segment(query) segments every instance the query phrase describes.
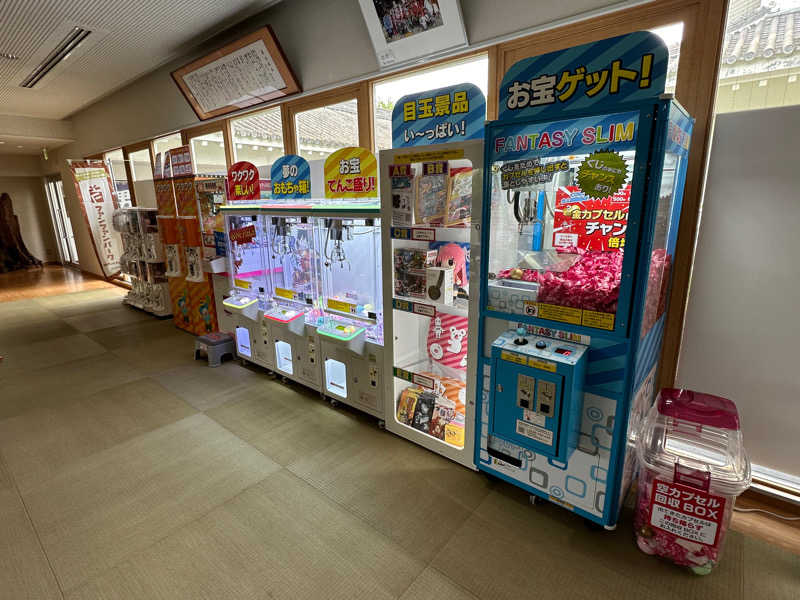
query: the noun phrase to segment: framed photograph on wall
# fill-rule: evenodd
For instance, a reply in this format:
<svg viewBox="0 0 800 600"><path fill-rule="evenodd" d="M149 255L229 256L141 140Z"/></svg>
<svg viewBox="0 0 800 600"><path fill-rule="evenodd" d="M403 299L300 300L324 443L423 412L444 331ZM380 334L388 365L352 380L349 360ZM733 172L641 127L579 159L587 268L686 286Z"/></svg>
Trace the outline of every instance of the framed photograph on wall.
<svg viewBox="0 0 800 600"><path fill-rule="evenodd" d="M359 2L380 67L385 68L466 45L467 39L458 0L359 0Z"/></svg>
<svg viewBox="0 0 800 600"><path fill-rule="evenodd" d="M266 26L248 35L182 67L170 74L201 121L299 92L300 86L271 28Z"/></svg>

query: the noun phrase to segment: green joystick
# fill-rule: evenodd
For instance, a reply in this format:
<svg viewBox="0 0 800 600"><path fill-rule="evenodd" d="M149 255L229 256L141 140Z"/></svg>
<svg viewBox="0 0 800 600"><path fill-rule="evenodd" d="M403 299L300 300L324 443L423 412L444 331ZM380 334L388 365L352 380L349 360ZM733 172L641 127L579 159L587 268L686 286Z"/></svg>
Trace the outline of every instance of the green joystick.
<svg viewBox="0 0 800 600"><path fill-rule="evenodd" d="M527 333L525 327L518 327L516 330L517 337L513 340L515 345L524 345L528 343L528 340L523 336Z"/></svg>

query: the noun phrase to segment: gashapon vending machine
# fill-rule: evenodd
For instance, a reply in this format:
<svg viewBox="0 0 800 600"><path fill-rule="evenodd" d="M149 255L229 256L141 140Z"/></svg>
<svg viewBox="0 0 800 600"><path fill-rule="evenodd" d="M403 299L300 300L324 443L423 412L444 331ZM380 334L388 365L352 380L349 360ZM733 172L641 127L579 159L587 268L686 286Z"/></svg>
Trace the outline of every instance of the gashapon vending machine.
<svg viewBox="0 0 800 600"><path fill-rule="evenodd" d="M632 434L653 402L693 120L664 90L669 53L660 38L646 31L522 60L512 66L502 79L498 121L486 125L486 168L481 256L480 325L476 401L479 409L474 458L478 467L525 489L535 498L545 498L607 528L614 528L635 468Z"/></svg>
<svg viewBox="0 0 800 600"><path fill-rule="evenodd" d="M383 308L381 250L381 213L378 198L377 160L368 150L361 148L344 148L333 153L326 159L324 169L326 206L314 209L317 250L320 263L323 316L319 317L317 331L319 335L322 366L322 393L334 403L340 401L373 415L383 422L384 416L382 379L383 365Z"/></svg>
<svg viewBox="0 0 800 600"><path fill-rule="evenodd" d="M383 231L384 279L384 304L389 308L384 319L386 423L388 430L474 470L475 382L473 374L479 351L474 343L478 334L478 277L483 179L483 135L486 101L477 86L462 84L403 97L395 104L393 140L394 149L380 152L383 222L392 224ZM425 116L424 108L434 101L449 108L438 116ZM425 131L451 132L431 144Z"/></svg>
<svg viewBox="0 0 800 600"><path fill-rule="evenodd" d="M309 163L298 155L287 155L276 160L271 169L272 202L264 208L264 223L267 233L266 255L272 276L268 308L263 312L262 329L265 337L264 342L270 344L274 350L275 369L278 374L320 391L321 373L317 321L322 315L321 306L320 255L315 238L317 231L311 203L311 172Z"/></svg>

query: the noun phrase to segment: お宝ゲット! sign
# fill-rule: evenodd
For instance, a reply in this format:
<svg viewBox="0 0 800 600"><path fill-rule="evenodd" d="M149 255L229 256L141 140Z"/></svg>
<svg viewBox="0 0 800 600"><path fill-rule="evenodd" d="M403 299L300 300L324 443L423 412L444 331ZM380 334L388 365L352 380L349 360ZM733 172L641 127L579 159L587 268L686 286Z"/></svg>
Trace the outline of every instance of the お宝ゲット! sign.
<svg viewBox="0 0 800 600"><path fill-rule="evenodd" d="M310 194L310 168L308 162L303 157L295 155L286 155L277 159L273 164L271 170L272 197L276 199L295 199L308 198Z"/></svg>
<svg viewBox="0 0 800 600"><path fill-rule="evenodd" d="M473 84L464 83L415 94L403 96L395 105L392 112L392 148L427 145L461 140L482 138L486 113L486 103L483 93Z"/></svg>
<svg viewBox="0 0 800 600"><path fill-rule="evenodd" d="M501 120L599 108L606 105L650 99L664 93L669 52L660 37L650 32L640 31L537 56L523 59L511 66L504 76L500 87L499 116Z"/></svg>
<svg viewBox="0 0 800 600"><path fill-rule="evenodd" d="M357 198L364 198L377 197L378 193L377 182L377 162L374 156L369 150L358 147L348 147L336 151L327 158L324 165L325 181L325 197L330 199Z"/></svg>
<svg viewBox="0 0 800 600"><path fill-rule="evenodd" d="M256 200L260 198L260 187L258 170L252 163L245 161L239 161L230 166L228 170L228 202L233 202L251 200Z"/></svg>

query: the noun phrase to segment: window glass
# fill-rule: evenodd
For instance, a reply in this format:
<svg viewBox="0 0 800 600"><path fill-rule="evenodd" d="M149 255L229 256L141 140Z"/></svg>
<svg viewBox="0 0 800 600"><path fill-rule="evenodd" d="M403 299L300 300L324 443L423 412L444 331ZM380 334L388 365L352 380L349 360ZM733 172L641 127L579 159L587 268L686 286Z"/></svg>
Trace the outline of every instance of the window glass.
<svg viewBox="0 0 800 600"><path fill-rule="evenodd" d="M683 35L683 22L679 22L657 28L651 29L650 31L661 37L667 47L668 51L667 79L665 85L665 93L675 94L675 92L681 43Z"/></svg>
<svg viewBox="0 0 800 600"><path fill-rule="evenodd" d="M103 154L103 159L111 164L112 175L117 193L118 200L121 206L131 206L131 197L124 161L124 157L122 149L117 149Z"/></svg>
<svg viewBox="0 0 800 600"><path fill-rule="evenodd" d="M402 96L466 82L475 84L486 97L488 86L488 55L480 55L468 59L427 69L385 80L375 84L373 89L374 103L373 107L375 144L377 150L390 149L392 142L392 129L391 116L394 105Z"/></svg>
<svg viewBox="0 0 800 600"><path fill-rule="evenodd" d="M800 0L730 0L720 67L716 104L717 113L767 108L800 104Z"/></svg>
<svg viewBox="0 0 800 600"><path fill-rule="evenodd" d="M334 151L340 148L359 145L358 112L358 104L356 98L344 102L313 109L298 113L295 118L298 154L309 160L317 160L325 158Z"/></svg>
<svg viewBox="0 0 800 600"><path fill-rule="evenodd" d="M199 175L226 175L227 171L227 165L225 153L223 132L221 131L209 132L189 139L192 157L194 164L195 173Z"/></svg>
<svg viewBox="0 0 800 600"><path fill-rule="evenodd" d="M231 124L234 148L234 157L236 161L247 161L257 166L261 179L270 179L269 171L272 164L276 159L285 154L284 147L281 114L280 108L271 108L266 110L257 112L240 119L232 120Z"/></svg>
<svg viewBox="0 0 800 600"><path fill-rule="evenodd" d="M182 146L181 136L179 132L178 132L156 139L153 142L153 155L155 160L158 154L161 154L161 163L163 166L163 155L168 150Z"/></svg>
<svg viewBox="0 0 800 600"><path fill-rule="evenodd" d="M136 200L138 207L156 208L156 206L152 167L150 160L150 153L149 149L145 148L144 149L128 153L128 155Z"/></svg>

